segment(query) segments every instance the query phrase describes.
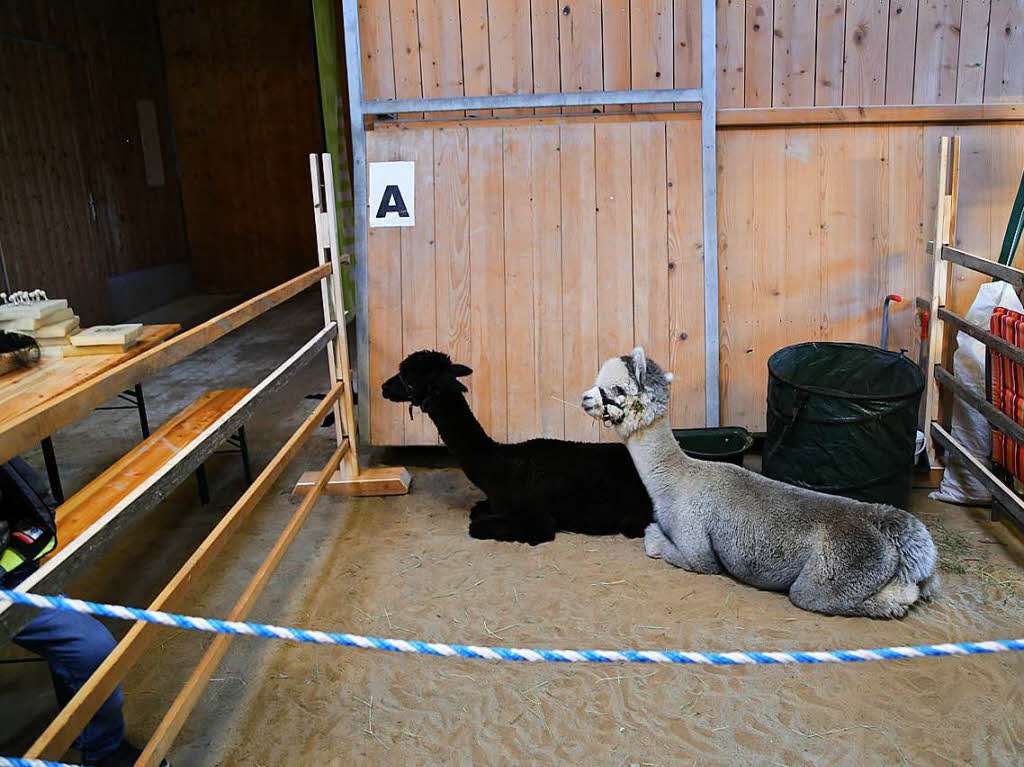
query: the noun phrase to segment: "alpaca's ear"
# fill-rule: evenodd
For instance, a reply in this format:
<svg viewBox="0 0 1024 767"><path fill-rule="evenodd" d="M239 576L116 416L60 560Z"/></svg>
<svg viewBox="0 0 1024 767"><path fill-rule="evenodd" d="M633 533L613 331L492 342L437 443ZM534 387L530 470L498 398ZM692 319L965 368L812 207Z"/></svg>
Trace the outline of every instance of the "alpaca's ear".
<svg viewBox="0 0 1024 767"><path fill-rule="evenodd" d="M666 372L665 375L667 382L670 383L674 380L674 373L670 372Z"/></svg>
<svg viewBox="0 0 1024 767"><path fill-rule="evenodd" d="M456 363L453 364L451 369L454 376L459 377L467 376L472 374L472 369L465 365Z"/></svg>
<svg viewBox="0 0 1024 767"><path fill-rule="evenodd" d="M647 363L645 353L642 346L637 346L632 352L632 358L635 378L638 384L642 386L646 375Z"/></svg>

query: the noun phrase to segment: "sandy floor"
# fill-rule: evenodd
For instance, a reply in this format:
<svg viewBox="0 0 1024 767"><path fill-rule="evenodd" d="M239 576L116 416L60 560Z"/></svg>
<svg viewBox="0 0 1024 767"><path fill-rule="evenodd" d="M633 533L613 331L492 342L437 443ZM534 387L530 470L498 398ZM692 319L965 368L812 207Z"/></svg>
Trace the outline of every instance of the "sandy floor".
<svg viewBox="0 0 1024 767"><path fill-rule="evenodd" d="M1024 659L1021 655L828 667L710 669L689 667L520 665L390 656L360 651L278 645L254 668L229 658L226 674L237 676L235 721L224 733L219 764L502 764L553 763L605 765L1021 764L1024 759ZM338 512L330 543L283 617L303 625L384 635L532 647L739 649L813 649L862 647L1024 635L1020 545L977 513L921 501L918 507L946 554L944 597L900 622L821 617L797 610L781 595L757 591L724 578L692 575L645 556L640 541L565 535L540 548L469 540L464 510L477 496L456 470L418 472L413 495L403 499L320 508L322 516ZM176 764L214 764L186 746Z"/></svg>
<svg viewBox="0 0 1024 767"><path fill-rule="evenodd" d="M170 753L175 767L207 765L562 764L587 765L1024 765L1024 654L833 666L730 668L514 664L415 657L238 639ZM541 547L474 541L467 536L467 509L480 496L456 469L415 469L413 493L403 498L320 502L255 609L253 620L430 640L532 647L731 649L823 649L1024 636L1024 545L1002 524L991 524L983 512L932 503L920 492L912 509L928 524L941 548L945 589L939 600L898 622L822 617L799 611L782 595L754 590L722 577L692 575L645 556L641 541L564 535ZM192 484L185 484L67 591L77 597L146 605L241 492L240 469L225 455L211 469L215 502L200 510ZM318 297L311 295L285 306L197 356L146 382L155 424L205 389L251 383L277 365L317 325ZM226 615L294 510L288 493L299 471L322 465L333 445L326 428L300 456L181 608L211 617ZM170 630L125 681L128 737L140 743L151 734L210 640L208 636ZM18 754L56 713L45 665L0 665L0 754ZM79 487L138 439L132 418L99 413L60 433L57 441L69 490ZM256 467L263 465L314 404L301 397L324 389L325 372L318 364L273 398L248 427ZM0 653L4 659L23 655L7 646ZM421 465L423 452L401 456ZM127 625L110 622L116 635Z"/></svg>

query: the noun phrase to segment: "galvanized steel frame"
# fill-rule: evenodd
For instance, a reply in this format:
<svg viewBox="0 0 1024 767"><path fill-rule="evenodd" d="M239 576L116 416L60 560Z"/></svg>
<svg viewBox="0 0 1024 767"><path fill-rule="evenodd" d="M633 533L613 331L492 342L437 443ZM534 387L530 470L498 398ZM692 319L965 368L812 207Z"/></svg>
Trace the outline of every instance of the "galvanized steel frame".
<svg viewBox="0 0 1024 767"><path fill-rule="evenodd" d="M638 90L496 95L471 97L376 100L364 100L357 0L341 0L349 101L349 114L353 156L353 178L357 328L358 380L360 390L358 419L361 433L369 438L369 398L375 394L369 391L368 268L367 168L365 116L480 109L531 108L657 103L698 103L701 107L702 201L705 338L705 418L707 426L718 426L720 421L719 380L719 295L718 272L716 119L717 102L716 79L716 12L714 0L701 0L701 88L695 89Z"/></svg>

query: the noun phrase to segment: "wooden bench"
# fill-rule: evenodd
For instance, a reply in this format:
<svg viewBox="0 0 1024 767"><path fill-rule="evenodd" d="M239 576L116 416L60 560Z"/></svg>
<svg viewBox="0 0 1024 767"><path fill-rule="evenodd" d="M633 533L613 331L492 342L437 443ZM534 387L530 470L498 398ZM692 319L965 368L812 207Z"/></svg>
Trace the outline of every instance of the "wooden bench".
<svg viewBox="0 0 1024 767"><path fill-rule="evenodd" d="M250 389L231 389L204 393L194 402L169 420L56 509L56 517L58 545L46 558L54 556L108 511L144 482L165 463L245 396ZM247 481L252 482L243 427L234 439L242 458ZM196 471L202 503L208 502L204 466Z"/></svg>

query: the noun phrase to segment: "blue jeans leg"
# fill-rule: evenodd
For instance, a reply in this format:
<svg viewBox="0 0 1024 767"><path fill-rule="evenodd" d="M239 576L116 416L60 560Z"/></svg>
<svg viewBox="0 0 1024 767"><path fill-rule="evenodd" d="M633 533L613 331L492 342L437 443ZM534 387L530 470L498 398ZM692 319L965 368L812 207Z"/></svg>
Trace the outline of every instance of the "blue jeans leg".
<svg viewBox="0 0 1024 767"><path fill-rule="evenodd" d="M90 616L55 610L43 610L25 626L12 640L23 648L44 658L48 663L59 705L63 707L86 681L117 644L106 627ZM122 714L123 694L119 685L93 717L75 742L75 746L82 751L84 761L90 762L97 761L115 750L124 739L124 722Z"/></svg>

